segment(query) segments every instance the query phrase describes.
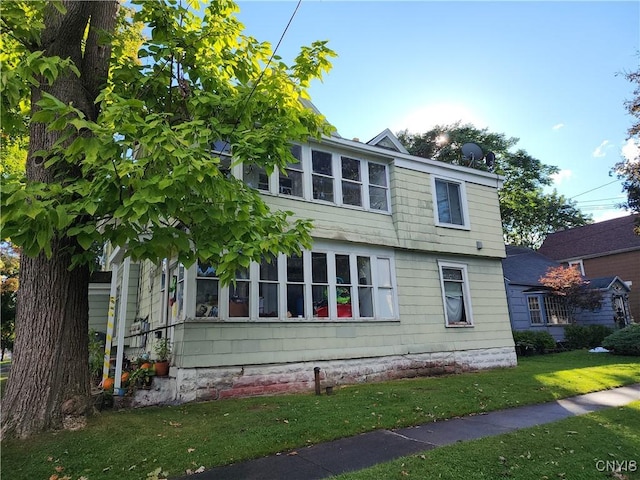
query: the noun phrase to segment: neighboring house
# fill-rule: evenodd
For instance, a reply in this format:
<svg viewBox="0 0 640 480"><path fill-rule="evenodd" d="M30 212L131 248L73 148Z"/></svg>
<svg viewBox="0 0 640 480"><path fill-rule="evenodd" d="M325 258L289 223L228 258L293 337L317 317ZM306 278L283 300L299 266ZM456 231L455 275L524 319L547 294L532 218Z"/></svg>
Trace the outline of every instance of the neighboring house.
<svg viewBox="0 0 640 480"><path fill-rule="evenodd" d="M598 324L610 327L621 326L631 322L628 312L628 299L630 288L616 276L592 279L586 278L589 283L589 288L600 291L602 295L602 303L600 308L594 311L583 310L576 313L574 319L560 297L550 293L550 289L542 285L539 281L550 267L557 267L561 264L525 247L506 246L507 257L502 261L511 323L513 330L546 330L559 342L564 340L564 327L569 324L588 325Z"/></svg>
<svg viewBox="0 0 640 480"><path fill-rule="evenodd" d="M630 315L636 322L640 322L640 235L634 234L634 226L640 215L636 214L553 233L546 238L539 250L541 254L564 264L577 265L585 276L592 278L618 275L631 289L629 300Z"/></svg>
<svg viewBox="0 0 640 480"><path fill-rule="evenodd" d="M323 383L349 383L517 365L500 262L505 255L497 191L503 180L495 174L409 155L388 129L367 143L334 136L291 147L299 162L270 175L257 168L232 167L232 173L259 190L271 208L293 211L298 218L313 218L313 248L296 257L278 256L276 263L258 262L237 273L235 285L222 286L210 264L195 264L187 269L170 258L159 264L132 264L124 251L114 251L109 260L115 269L111 291L118 304L131 304L124 292L136 298L136 311L127 315L124 307L114 308L115 316L126 320L116 327L115 341L125 346L129 359L151 351L155 340L168 335L174 346L169 380L157 379L164 390L148 402L177 402L282 392L314 391L314 368L318 366Z"/></svg>

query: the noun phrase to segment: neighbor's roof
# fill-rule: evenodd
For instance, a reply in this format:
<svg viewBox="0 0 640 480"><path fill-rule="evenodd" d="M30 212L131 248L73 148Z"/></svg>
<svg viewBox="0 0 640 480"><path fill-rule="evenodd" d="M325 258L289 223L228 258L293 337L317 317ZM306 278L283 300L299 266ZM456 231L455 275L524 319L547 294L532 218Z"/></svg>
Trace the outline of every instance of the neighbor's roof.
<svg viewBox="0 0 640 480"><path fill-rule="evenodd" d="M630 291L630 287L617 276L608 276L606 277L601 277L593 279L589 279L589 287L596 289L609 289L613 285L616 280L628 291Z"/></svg>
<svg viewBox="0 0 640 480"><path fill-rule="evenodd" d="M506 251L507 257L502 261L504 278L510 283L514 284L530 286L541 286L539 278L545 275L549 267L558 267L559 263L544 256L528 248L506 245Z"/></svg>
<svg viewBox="0 0 640 480"><path fill-rule="evenodd" d="M557 232L548 235L538 252L550 258L560 261L589 257L593 257L633 250L640 250L640 236L634 233L634 223L639 215L636 214Z"/></svg>

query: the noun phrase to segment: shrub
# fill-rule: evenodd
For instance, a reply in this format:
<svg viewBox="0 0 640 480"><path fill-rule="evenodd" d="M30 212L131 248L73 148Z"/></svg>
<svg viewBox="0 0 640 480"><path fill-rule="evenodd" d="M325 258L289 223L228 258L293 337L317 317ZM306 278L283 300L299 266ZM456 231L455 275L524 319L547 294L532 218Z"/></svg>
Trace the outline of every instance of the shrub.
<svg viewBox="0 0 640 480"><path fill-rule="evenodd" d="M633 355L640 356L640 324L633 324L615 332L604 339L602 343L602 346L616 354L625 355Z"/></svg>
<svg viewBox="0 0 640 480"><path fill-rule="evenodd" d="M575 325L567 325L564 330L565 334L565 340L569 348L572 349L592 348L603 345L602 344L603 339L613 333L613 329L602 325L591 325L587 326Z"/></svg>
<svg viewBox="0 0 640 480"><path fill-rule="evenodd" d="M544 353L546 350L550 350L556 348L556 343L551 334L546 331L539 331L525 330L523 331L513 331L513 335L515 344L525 350L532 349L540 353Z"/></svg>

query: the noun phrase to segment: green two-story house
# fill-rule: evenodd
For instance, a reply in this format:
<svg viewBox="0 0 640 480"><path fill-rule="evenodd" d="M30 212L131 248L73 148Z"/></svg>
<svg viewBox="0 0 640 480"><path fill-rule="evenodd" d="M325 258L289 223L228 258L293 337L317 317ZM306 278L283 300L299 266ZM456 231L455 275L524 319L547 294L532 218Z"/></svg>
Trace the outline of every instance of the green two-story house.
<svg viewBox="0 0 640 480"><path fill-rule="evenodd" d="M237 274L235 285L221 286L211 265L199 264L186 268L169 258L160 264L132 265L120 251L112 254L111 262L119 273L113 275L112 296L118 297L113 304L131 305L134 295L135 315L123 307L119 329L115 308L114 346L117 342L130 359L152 350L158 338L169 337L173 347L170 377L154 383L157 392L148 394L147 403L180 402L240 396L314 390L318 373L323 384L334 385L516 365L501 264L505 254L497 192L502 179L495 174L409 155L388 129L367 143L333 136L292 146L292 154L300 161L270 175L255 167L234 166L231 173L260 191L272 209L292 210L298 217L313 219L313 248L295 257L279 256L276 262L255 264Z"/></svg>

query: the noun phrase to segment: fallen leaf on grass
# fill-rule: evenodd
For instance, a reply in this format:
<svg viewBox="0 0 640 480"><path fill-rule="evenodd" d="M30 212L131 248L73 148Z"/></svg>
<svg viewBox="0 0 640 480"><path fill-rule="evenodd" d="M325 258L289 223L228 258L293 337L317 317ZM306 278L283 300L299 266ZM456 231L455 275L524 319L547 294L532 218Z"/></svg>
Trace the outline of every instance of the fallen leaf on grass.
<svg viewBox="0 0 640 480"><path fill-rule="evenodd" d="M175 427L180 427L181 425L181 423L177 422L169 421L169 425Z"/></svg>
<svg viewBox="0 0 640 480"><path fill-rule="evenodd" d="M189 453L191 453L195 451L195 448L188 448L187 451Z"/></svg>
<svg viewBox="0 0 640 480"><path fill-rule="evenodd" d="M59 465L54 468L57 471L55 472L62 473L60 472L64 471L64 467Z"/></svg>

